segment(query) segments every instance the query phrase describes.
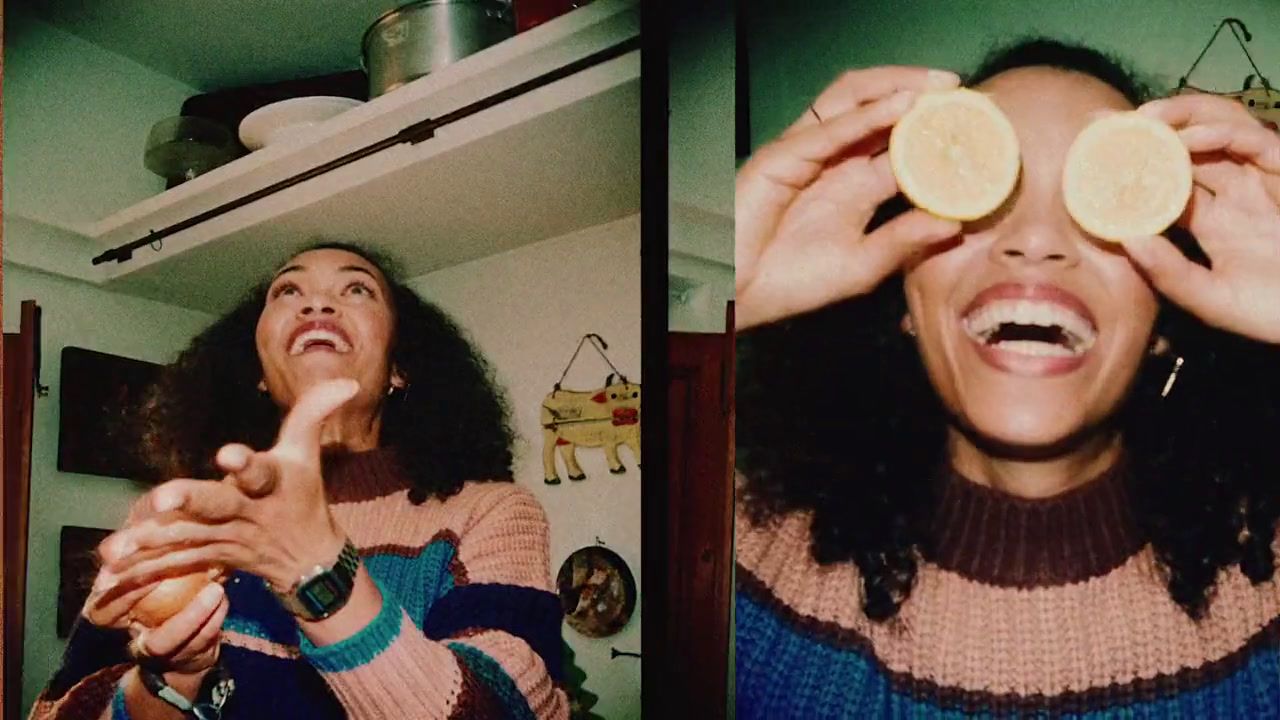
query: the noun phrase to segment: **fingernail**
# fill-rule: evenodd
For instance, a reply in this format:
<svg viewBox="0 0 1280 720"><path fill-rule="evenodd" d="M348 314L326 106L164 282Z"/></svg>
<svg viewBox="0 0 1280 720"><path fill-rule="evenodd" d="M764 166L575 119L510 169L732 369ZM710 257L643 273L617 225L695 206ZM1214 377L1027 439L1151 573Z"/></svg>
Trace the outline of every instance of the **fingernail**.
<svg viewBox="0 0 1280 720"><path fill-rule="evenodd" d="M100 572L97 583L98 589L104 591L113 588L118 582L118 577L112 573L104 570Z"/></svg>
<svg viewBox="0 0 1280 720"><path fill-rule="evenodd" d="M900 90L891 97L890 102L894 109L898 109L905 110L911 107L917 97L917 93L907 90Z"/></svg>
<svg viewBox="0 0 1280 720"><path fill-rule="evenodd" d="M215 607L220 601L223 594L223 588L220 584L215 582L205 587L199 594L199 599L201 603L208 607Z"/></svg>
<svg viewBox="0 0 1280 720"><path fill-rule="evenodd" d="M927 72L926 81L926 86L930 89L939 90L953 88L959 86L960 82L959 76L954 72L932 69Z"/></svg>
<svg viewBox="0 0 1280 720"><path fill-rule="evenodd" d="M1160 111L1167 103L1165 99L1158 99L1147 102L1137 108L1137 111L1143 114L1153 117L1159 117Z"/></svg>
<svg viewBox="0 0 1280 720"><path fill-rule="evenodd" d="M153 508L158 512L165 512L177 508L181 503L181 498L176 492L158 492L153 499Z"/></svg>

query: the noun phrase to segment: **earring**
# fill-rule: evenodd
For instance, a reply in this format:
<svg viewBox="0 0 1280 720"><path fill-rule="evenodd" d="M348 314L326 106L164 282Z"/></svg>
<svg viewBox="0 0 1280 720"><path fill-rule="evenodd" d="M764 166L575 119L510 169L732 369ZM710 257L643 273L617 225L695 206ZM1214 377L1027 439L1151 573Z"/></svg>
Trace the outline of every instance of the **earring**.
<svg viewBox="0 0 1280 720"><path fill-rule="evenodd" d="M1176 380L1178 372L1184 363L1183 356L1177 356L1172 369L1168 377L1161 393L1162 398L1167 397L1173 386Z"/></svg>
<svg viewBox="0 0 1280 720"><path fill-rule="evenodd" d="M916 329L914 325L914 322L910 314L905 314L901 323L901 328L904 333L914 338L917 336Z"/></svg>
<svg viewBox="0 0 1280 720"><path fill-rule="evenodd" d="M1160 356L1166 354L1169 350L1171 346L1169 340L1162 335L1157 335L1152 341L1148 349L1148 353L1153 356Z"/></svg>
<svg viewBox="0 0 1280 720"><path fill-rule="evenodd" d="M261 395L268 395L269 393L268 389L265 383L265 379L261 379L257 385L257 389Z"/></svg>

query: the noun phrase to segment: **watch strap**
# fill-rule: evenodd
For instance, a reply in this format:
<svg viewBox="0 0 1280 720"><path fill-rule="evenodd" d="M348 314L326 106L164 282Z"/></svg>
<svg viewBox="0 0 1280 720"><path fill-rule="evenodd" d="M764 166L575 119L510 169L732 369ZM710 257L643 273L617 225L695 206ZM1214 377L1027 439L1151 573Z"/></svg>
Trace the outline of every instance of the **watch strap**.
<svg viewBox="0 0 1280 720"><path fill-rule="evenodd" d="M360 556L354 545L347 539L333 565L329 567L317 566L309 573L305 575L288 590L283 592L275 591L283 606L294 615L312 621L327 618L343 608L351 596L360 563Z"/></svg>
<svg viewBox="0 0 1280 720"><path fill-rule="evenodd" d="M187 720L221 720L223 707L234 692L235 687L234 680L219 660L205 677L195 701L189 700L166 682L162 674L143 664L139 664L139 676L144 686L153 695L180 711Z"/></svg>

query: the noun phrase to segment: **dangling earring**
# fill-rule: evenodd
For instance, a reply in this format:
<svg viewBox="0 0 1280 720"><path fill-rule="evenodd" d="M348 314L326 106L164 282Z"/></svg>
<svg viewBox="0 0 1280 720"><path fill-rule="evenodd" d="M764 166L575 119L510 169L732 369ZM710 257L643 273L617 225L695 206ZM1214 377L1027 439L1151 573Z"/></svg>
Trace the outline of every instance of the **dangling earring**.
<svg viewBox="0 0 1280 720"><path fill-rule="evenodd" d="M1167 397L1177 379L1178 372L1184 363L1183 356L1177 356L1174 362L1173 367L1168 377L1161 393L1162 398Z"/></svg>

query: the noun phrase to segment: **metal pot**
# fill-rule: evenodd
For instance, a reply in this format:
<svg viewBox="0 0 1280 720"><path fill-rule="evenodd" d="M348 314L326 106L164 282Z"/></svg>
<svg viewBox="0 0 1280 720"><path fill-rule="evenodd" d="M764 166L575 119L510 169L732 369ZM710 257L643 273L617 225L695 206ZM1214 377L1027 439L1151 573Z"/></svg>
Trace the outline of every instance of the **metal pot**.
<svg viewBox="0 0 1280 720"><path fill-rule="evenodd" d="M402 6L383 15L369 27L362 40L363 57L370 83L369 97L373 98L512 36L515 30L509 3L496 0L423 0Z"/></svg>

